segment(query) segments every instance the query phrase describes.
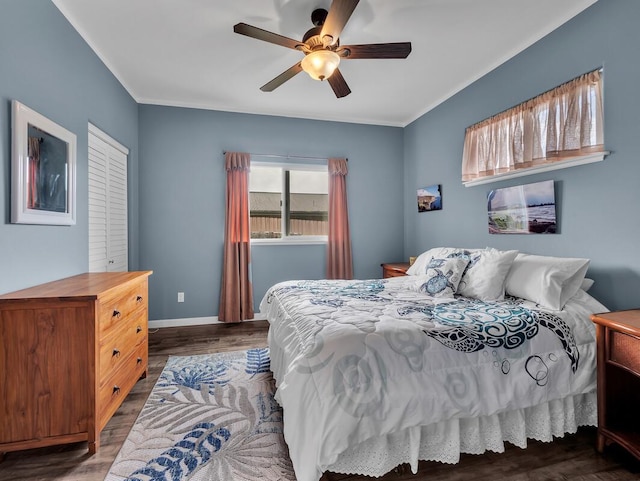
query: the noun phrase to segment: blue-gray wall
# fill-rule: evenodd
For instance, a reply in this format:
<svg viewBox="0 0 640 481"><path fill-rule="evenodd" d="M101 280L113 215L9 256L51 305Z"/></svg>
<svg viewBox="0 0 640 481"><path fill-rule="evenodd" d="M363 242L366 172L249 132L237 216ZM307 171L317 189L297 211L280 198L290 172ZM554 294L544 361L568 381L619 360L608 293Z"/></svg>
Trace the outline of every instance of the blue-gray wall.
<svg viewBox="0 0 640 481"><path fill-rule="evenodd" d="M137 177L138 147L138 112L136 103L51 2L42 0L0 0L0 216L0 293L6 292L88 271L88 235L87 126L89 121L111 135L130 149L129 163L130 209L129 215L130 265L133 270L137 267L138 242ZM76 226L19 225L10 223L11 104L14 98L77 135L77 197Z"/></svg>
<svg viewBox="0 0 640 481"><path fill-rule="evenodd" d="M638 90L640 75L640 0L602 0L531 47L411 124L404 129L405 187L405 256L417 254L433 246L447 245L477 247L491 246L547 255L583 257L592 259L588 275L596 280L591 293L611 309L636 307L640 299L640 256L637 248L640 237L640 168L638 142L640 135L640 96ZM599 66L604 66L605 144L612 153L604 162L475 187L466 188L460 183L464 128ZM487 228L487 193L490 189L540 181L555 179L559 231L558 235L489 235ZM419 186L442 183L443 211L417 214L415 192Z"/></svg>
<svg viewBox="0 0 640 481"><path fill-rule="evenodd" d="M381 262L401 261L403 252L402 173L403 130L399 128L338 123L158 106L141 105L139 110L140 126L140 250L141 268L155 271L150 280L150 319L164 319L217 316L219 297L224 237L226 176L223 151L240 151L271 154L328 157L348 157L349 174L347 180L355 276L362 278L381 277ZM278 246L257 245L252 247L252 271L256 309L267 288L275 282L290 279L312 279L325 277L326 245ZM185 292L185 303L177 303L177 291Z"/></svg>

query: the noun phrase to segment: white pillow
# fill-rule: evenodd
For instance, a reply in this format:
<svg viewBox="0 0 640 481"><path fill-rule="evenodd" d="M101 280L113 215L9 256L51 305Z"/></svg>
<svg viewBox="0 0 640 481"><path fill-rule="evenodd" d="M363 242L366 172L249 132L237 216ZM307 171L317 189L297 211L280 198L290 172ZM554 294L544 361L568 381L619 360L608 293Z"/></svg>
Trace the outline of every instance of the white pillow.
<svg viewBox="0 0 640 481"><path fill-rule="evenodd" d="M415 283L415 289L433 297L440 297L453 298L462 277L463 273L469 262L469 259L465 257L458 257L454 258L432 258L426 268L426 274L417 276Z"/></svg>
<svg viewBox="0 0 640 481"><path fill-rule="evenodd" d="M586 292L593 286L595 280L588 278L585 277L582 282L580 288L581 289Z"/></svg>
<svg viewBox="0 0 640 481"><path fill-rule="evenodd" d="M485 301L498 300L504 299L505 289L505 281L514 260L518 254L518 250L502 251L491 248L480 250L470 250L468 256L470 261L459 285L457 293L463 296Z"/></svg>
<svg viewBox="0 0 640 481"><path fill-rule="evenodd" d="M582 283L589 265L589 260L580 258L565 258L524 254L520 253L516 258L513 263L506 280L506 290L507 294L529 300L542 306L555 310L561 310L567 301L576 294Z"/></svg>
<svg viewBox="0 0 640 481"><path fill-rule="evenodd" d="M513 261L518 254L517 250L501 251L492 248L482 249L469 249L446 247L436 247L421 254L407 271L407 275L421 275L426 273L427 266L432 258L468 257L469 261L468 266L462 277L457 293L467 297L488 301L493 300L503 300L505 292L505 279Z"/></svg>
<svg viewBox="0 0 640 481"><path fill-rule="evenodd" d="M409 275L422 275L426 274L427 266L433 257L437 257L440 252L447 248L437 247L428 250L419 255L412 265L407 269L406 274Z"/></svg>

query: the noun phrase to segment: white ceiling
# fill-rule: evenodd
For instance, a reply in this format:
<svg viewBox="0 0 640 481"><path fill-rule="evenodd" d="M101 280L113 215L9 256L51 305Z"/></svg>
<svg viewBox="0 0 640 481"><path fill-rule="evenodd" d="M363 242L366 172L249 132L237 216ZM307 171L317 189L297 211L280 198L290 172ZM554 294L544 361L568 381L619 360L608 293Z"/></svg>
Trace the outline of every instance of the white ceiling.
<svg viewBox="0 0 640 481"><path fill-rule="evenodd" d="M137 102L142 103L393 126L406 125L561 25L598 0L361 0L339 39L342 45L412 41L412 52L406 60L348 60L341 62L340 69L352 91L348 97L337 99L328 83L312 80L304 71L269 94L259 91L261 86L300 60L303 53L233 33L233 25L242 22L298 40L312 26L310 15L314 8L329 8L329 0L52 0Z"/></svg>

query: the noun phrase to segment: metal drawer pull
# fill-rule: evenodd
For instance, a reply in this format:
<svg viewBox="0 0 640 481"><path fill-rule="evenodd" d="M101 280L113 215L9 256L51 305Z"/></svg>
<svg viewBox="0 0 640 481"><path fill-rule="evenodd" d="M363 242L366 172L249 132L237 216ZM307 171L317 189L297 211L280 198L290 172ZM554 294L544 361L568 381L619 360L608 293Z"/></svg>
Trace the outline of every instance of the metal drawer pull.
<svg viewBox="0 0 640 481"><path fill-rule="evenodd" d="M137 302L139 303L143 301L143 297L141 296L137 296L136 301Z"/></svg>
<svg viewBox="0 0 640 481"><path fill-rule="evenodd" d="M115 357L119 357L120 353L120 351L119 350L114 348L113 350L112 357L115 356Z"/></svg>
<svg viewBox="0 0 640 481"><path fill-rule="evenodd" d="M137 360L137 364L141 364L142 362L142 358L138 357Z"/></svg>
<svg viewBox="0 0 640 481"><path fill-rule="evenodd" d="M136 333L140 333L142 331L142 327L141 326L137 326L136 331Z"/></svg>
<svg viewBox="0 0 640 481"><path fill-rule="evenodd" d="M120 387L116 385L114 385L112 395L115 394L119 393L120 391Z"/></svg>
<svg viewBox="0 0 640 481"><path fill-rule="evenodd" d="M116 310L114 310L113 313L112 317L115 317L120 318L121 314L120 311Z"/></svg>

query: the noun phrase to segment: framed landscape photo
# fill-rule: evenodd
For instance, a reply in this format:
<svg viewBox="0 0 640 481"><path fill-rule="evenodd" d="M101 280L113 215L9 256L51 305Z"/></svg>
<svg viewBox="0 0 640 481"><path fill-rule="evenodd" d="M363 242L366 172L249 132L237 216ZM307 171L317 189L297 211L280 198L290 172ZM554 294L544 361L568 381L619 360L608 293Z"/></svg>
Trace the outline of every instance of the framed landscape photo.
<svg viewBox="0 0 640 481"><path fill-rule="evenodd" d="M442 208L441 186L438 184L417 189L417 198L418 212L425 212L437 210L441 210Z"/></svg>
<svg viewBox="0 0 640 481"><path fill-rule="evenodd" d="M488 226L490 234L555 234L557 229L556 220L555 189L553 180L493 190L488 193Z"/></svg>

